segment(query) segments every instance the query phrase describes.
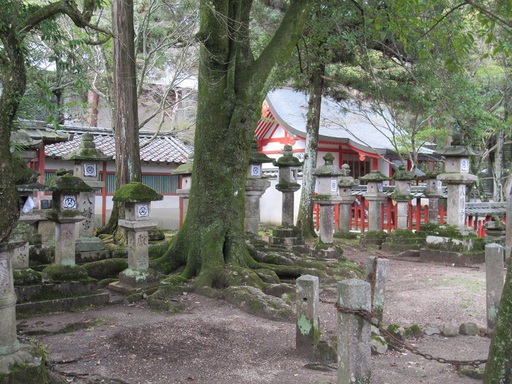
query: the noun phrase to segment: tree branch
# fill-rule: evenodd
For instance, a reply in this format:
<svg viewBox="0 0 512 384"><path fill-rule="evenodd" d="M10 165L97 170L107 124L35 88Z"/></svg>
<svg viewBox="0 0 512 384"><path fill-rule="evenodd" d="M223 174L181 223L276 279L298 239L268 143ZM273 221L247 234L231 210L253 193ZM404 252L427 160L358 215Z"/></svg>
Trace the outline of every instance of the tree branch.
<svg viewBox="0 0 512 384"><path fill-rule="evenodd" d="M28 17L24 19L18 24L17 29L20 33L28 33L42 22L52 17L60 14L64 14L71 18L75 25L81 28L87 27L102 33L108 36L112 36L110 32L89 23L90 18L92 13L92 9L85 9L83 14L81 13L73 1L61 0L60 1L46 5L37 9L36 11L31 13ZM86 4L92 5L89 0Z"/></svg>

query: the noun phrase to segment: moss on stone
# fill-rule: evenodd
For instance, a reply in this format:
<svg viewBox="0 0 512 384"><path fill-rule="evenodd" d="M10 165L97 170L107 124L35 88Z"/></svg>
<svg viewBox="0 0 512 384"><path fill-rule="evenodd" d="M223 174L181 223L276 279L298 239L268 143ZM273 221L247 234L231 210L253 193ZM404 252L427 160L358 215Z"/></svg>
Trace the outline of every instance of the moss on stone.
<svg viewBox="0 0 512 384"><path fill-rule="evenodd" d="M81 266L77 265L59 265L53 264L44 268L42 272L42 277L43 281L51 281L55 282L60 281L79 281L90 280L86 269Z"/></svg>
<svg viewBox="0 0 512 384"><path fill-rule="evenodd" d="M88 275L96 279L105 279L111 277L117 277L119 273L128 268L128 264L127 259L121 258L114 258L110 259L106 259L87 263L83 264L83 268L87 271Z"/></svg>
<svg viewBox="0 0 512 384"><path fill-rule="evenodd" d="M14 285L19 286L26 286L38 284L41 284L41 273L29 268L25 269L14 269L13 271Z"/></svg>
<svg viewBox="0 0 512 384"><path fill-rule="evenodd" d="M127 203L125 202L133 203L140 202L157 201L163 199L163 195L159 194L153 189L139 182L132 182L126 184L120 188L116 191L113 197L113 201Z"/></svg>
<svg viewBox="0 0 512 384"><path fill-rule="evenodd" d="M71 175L68 170L62 169L56 172L46 183L47 188L51 191L54 192L79 193L82 192L90 192L94 190L82 180L78 177Z"/></svg>

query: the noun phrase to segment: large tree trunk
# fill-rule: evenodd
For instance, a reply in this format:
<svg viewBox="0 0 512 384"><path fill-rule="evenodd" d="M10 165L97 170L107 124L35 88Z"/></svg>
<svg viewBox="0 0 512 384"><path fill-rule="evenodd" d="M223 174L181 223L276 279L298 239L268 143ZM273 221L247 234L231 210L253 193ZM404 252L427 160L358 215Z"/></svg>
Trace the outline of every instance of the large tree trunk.
<svg viewBox="0 0 512 384"><path fill-rule="evenodd" d="M133 5L133 0L113 0L112 5L112 26L114 38L114 49L113 60L114 72L113 76L115 107L115 120L113 124L116 152L116 190L130 182L141 181L140 149L139 140L136 70L134 40ZM116 203L108 222L100 231L100 233L114 233L118 228L117 223L119 218L124 218L124 208Z"/></svg>
<svg viewBox="0 0 512 384"><path fill-rule="evenodd" d="M299 227L301 227L302 233L305 238L312 238L316 236L313 219L313 199L316 183L316 177L312 174L317 165L317 159L318 149L320 120L323 88L323 77L325 70L325 64L319 64L312 71L309 87L309 97L307 119L307 130L306 139L305 158L303 166L303 172L302 187L298 218Z"/></svg>
<svg viewBox="0 0 512 384"><path fill-rule="evenodd" d="M3 53L0 57L0 61L3 84L3 88L0 100L0 218L0 242L5 241L9 236L16 223L19 216L19 207L17 190L14 181L14 177L10 143L10 135L12 131L14 122L21 98L24 94L26 86L26 72L23 54L24 49L18 36L12 31L7 31L1 34L1 38L3 46ZM0 23L5 22L0 19Z"/></svg>
<svg viewBox="0 0 512 384"><path fill-rule="evenodd" d="M287 58L299 37L313 1L309 0L298 0L292 1L275 36L257 60L253 59L249 44L249 19L252 1L231 0L213 1L202 0L201 4L200 29L198 36L201 41L200 55L198 101L195 141L195 155L188 213L182 228L167 255L170 269L186 264L183 276L187 278L199 276L196 282L198 286L224 286L229 284L225 270L226 265L248 267L254 265L245 246L244 216L245 198L245 184L252 138L256 127L264 96L264 86L272 68L281 61Z"/></svg>
<svg viewBox="0 0 512 384"><path fill-rule="evenodd" d="M140 153L139 142L137 93L136 80L133 13L133 0L113 0L112 5L112 25L114 37L114 84L116 115L116 120L114 126L114 131L116 138L116 189L130 182L141 181Z"/></svg>

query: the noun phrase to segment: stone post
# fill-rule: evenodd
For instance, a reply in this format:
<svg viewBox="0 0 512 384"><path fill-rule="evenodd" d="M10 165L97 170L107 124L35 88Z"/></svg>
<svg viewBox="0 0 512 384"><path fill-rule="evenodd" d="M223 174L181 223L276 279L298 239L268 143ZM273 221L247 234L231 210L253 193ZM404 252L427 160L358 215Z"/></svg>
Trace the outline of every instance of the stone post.
<svg viewBox="0 0 512 384"><path fill-rule="evenodd" d="M366 274L371 286L371 291L372 311L377 317L379 321L382 321L385 298L385 285L387 277L387 268L389 263L388 259L372 256L368 258L366 265Z"/></svg>
<svg viewBox="0 0 512 384"><path fill-rule="evenodd" d="M327 244L333 244L334 222L334 205L338 204L340 199L337 197L338 187L338 182L337 177L341 174L341 170L337 167L333 165L334 157L332 153L328 153L323 157L324 161L324 165L315 168L312 173L317 177L317 195L313 196L313 201L317 203L320 207L320 220L319 233L321 242Z"/></svg>
<svg viewBox="0 0 512 384"><path fill-rule="evenodd" d="M345 313L338 311L338 344L337 348L338 360L338 371L337 384L369 384L371 376L371 347L370 343L371 327L369 323L361 317L355 314ZM356 279L342 280L338 285L338 302L341 308L371 310L371 289L369 283Z"/></svg>
<svg viewBox="0 0 512 384"><path fill-rule="evenodd" d="M439 199L443 196L442 191L442 182L439 180L437 180L437 174L428 174L426 181L426 189L425 194L429 200L429 223L439 224Z"/></svg>
<svg viewBox="0 0 512 384"><path fill-rule="evenodd" d="M303 355L313 358L319 342L320 331L319 326L319 281L318 277L309 275L302 275L296 281L296 311L297 315L296 334L296 349Z"/></svg>
<svg viewBox="0 0 512 384"><path fill-rule="evenodd" d="M175 170L171 171L171 174L176 175L181 175L181 188L176 190L176 194L180 196L181 207L180 218L180 226L185 218L188 211L188 206L191 184L192 180L193 160L194 155L195 154L191 153L188 155L188 159L187 163L179 165Z"/></svg>
<svg viewBox="0 0 512 384"><path fill-rule="evenodd" d="M506 260L510 259L512 250L512 195L512 191L511 189L511 194L507 197L506 212L506 236L505 245L506 243L505 252L505 258Z"/></svg>
<svg viewBox="0 0 512 384"><path fill-rule="evenodd" d="M486 280L486 297L487 319L487 332L490 336L495 329L498 312L503 289L504 279L504 267L503 246L493 243L486 245L485 250Z"/></svg>
<svg viewBox="0 0 512 384"><path fill-rule="evenodd" d="M357 197L352 196L352 187L358 184L358 183L354 178L350 176L350 169L349 165L345 163L341 168L341 175L338 180L338 186L340 201L340 212L339 217L338 230L342 232L350 232L351 212L351 207Z"/></svg>
<svg viewBox="0 0 512 384"><path fill-rule="evenodd" d="M273 164L279 168L279 181L275 188L283 194L282 209L282 227L290 227L294 225L294 193L301 188L297 181L299 168L302 164L299 159L293 156L293 150L291 145L285 145L284 149L283 156L273 162Z"/></svg>
<svg viewBox="0 0 512 384"><path fill-rule="evenodd" d="M369 203L369 208L368 227L369 231L381 231L381 220L382 204L387 197L383 194L383 187L382 182L390 179L377 170L374 170L359 179L367 182L367 191L365 198Z"/></svg>
<svg viewBox="0 0 512 384"><path fill-rule="evenodd" d="M157 227L157 222L150 221L150 201L163 200L163 196L144 184L137 182L131 182L118 189L114 195L113 201L121 202L125 204L125 219L119 219L118 225L126 230L127 234L128 250L128 269L120 273L119 277L122 284L131 287L138 287L147 285L156 282L156 275L149 270L149 241L148 230Z"/></svg>
<svg viewBox="0 0 512 384"><path fill-rule="evenodd" d="M391 196L393 200L397 202L397 229L408 229L408 223L410 219L408 216L408 206L410 201L413 197L411 193L411 182L414 178L414 174L412 172L408 172L403 165L400 165L398 170L394 173L393 178L395 185L395 190Z"/></svg>
<svg viewBox="0 0 512 384"><path fill-rule="evenodd" d="M87 185L83 180L70 174L67 170L59 170L53 178L49 180L47 184L52 193L53 209L46 213L48 220L55 222L55 263L59 265L74 266L75 264L76 241L75 234L75 224L84 220L84 217L78 207L79 194L82 192L89 192L93 189Z"/></svg>
<svg viewBox="0 0 512 384"><path fill-rule="evenodd" d="M452 144L436 153L445 157L444 172L436 177L447 185L448 192L447 205L447 224L456 226L460 228L464 227L465 223L465 206L466 186L471 184L478 179L476 175L469 174L470 166L469 155L476 154L471 149L462 145L460 136L454 136Z"/></svg>
<svg viewBox="0 0 512 384"><path fill-rule="evenodd" d="M16 295L14 289L11 259L13 250L21 244L20 242L4 242L0 244L0 340L0 373L8 373L12 365L16 363L24 363L33 360L32 356L27 352L20 349L21 345L17 339L16 322Z"/></svg>
<svg viewBox="0 0 512 384"><path fill-rule="evenodd" d="M256 137L254 137L252 145L252 150L249 161L249 165L246 183L245 192L246 199L245 202L245 230L250 233L257 234L259 229L260 217L260 199L263 194L270 186L270 181L262 177L262 164L266 162L272 162L272 159L259 151L258 143Z"/></svg>

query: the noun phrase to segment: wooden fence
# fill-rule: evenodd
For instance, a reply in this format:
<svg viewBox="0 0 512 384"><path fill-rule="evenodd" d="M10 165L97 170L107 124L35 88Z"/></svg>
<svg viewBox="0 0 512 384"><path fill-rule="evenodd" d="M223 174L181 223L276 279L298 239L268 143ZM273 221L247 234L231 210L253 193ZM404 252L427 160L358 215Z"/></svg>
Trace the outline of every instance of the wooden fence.
<svg viewBox="0 0 512 384"><path fill-rule="evenodd" d="M466 222L466 226L470 227L475 229L479 237L485 237L485 231L484 224L492 219L493 214L498 214L503 218L505 211L505 203L467 203ZM363 195L358 195L351 207L350 216L350 230L364 232L368 230L368 203ZM409 202L408 210L408 230L419 230L421 225L429 222L429 212L427 203L422 205L422 198L418 197ZM389 232L397 228L397 208L396 203L389 197L382 203L381 218L381 230ZM438 222L442 225L446 223L446 209L444 204L439 204ZM317 231L319 227L319 206L314 203L314 218ZM339 205L335 205L335 210L334 219L336 229L339 225Z"/></svg>

